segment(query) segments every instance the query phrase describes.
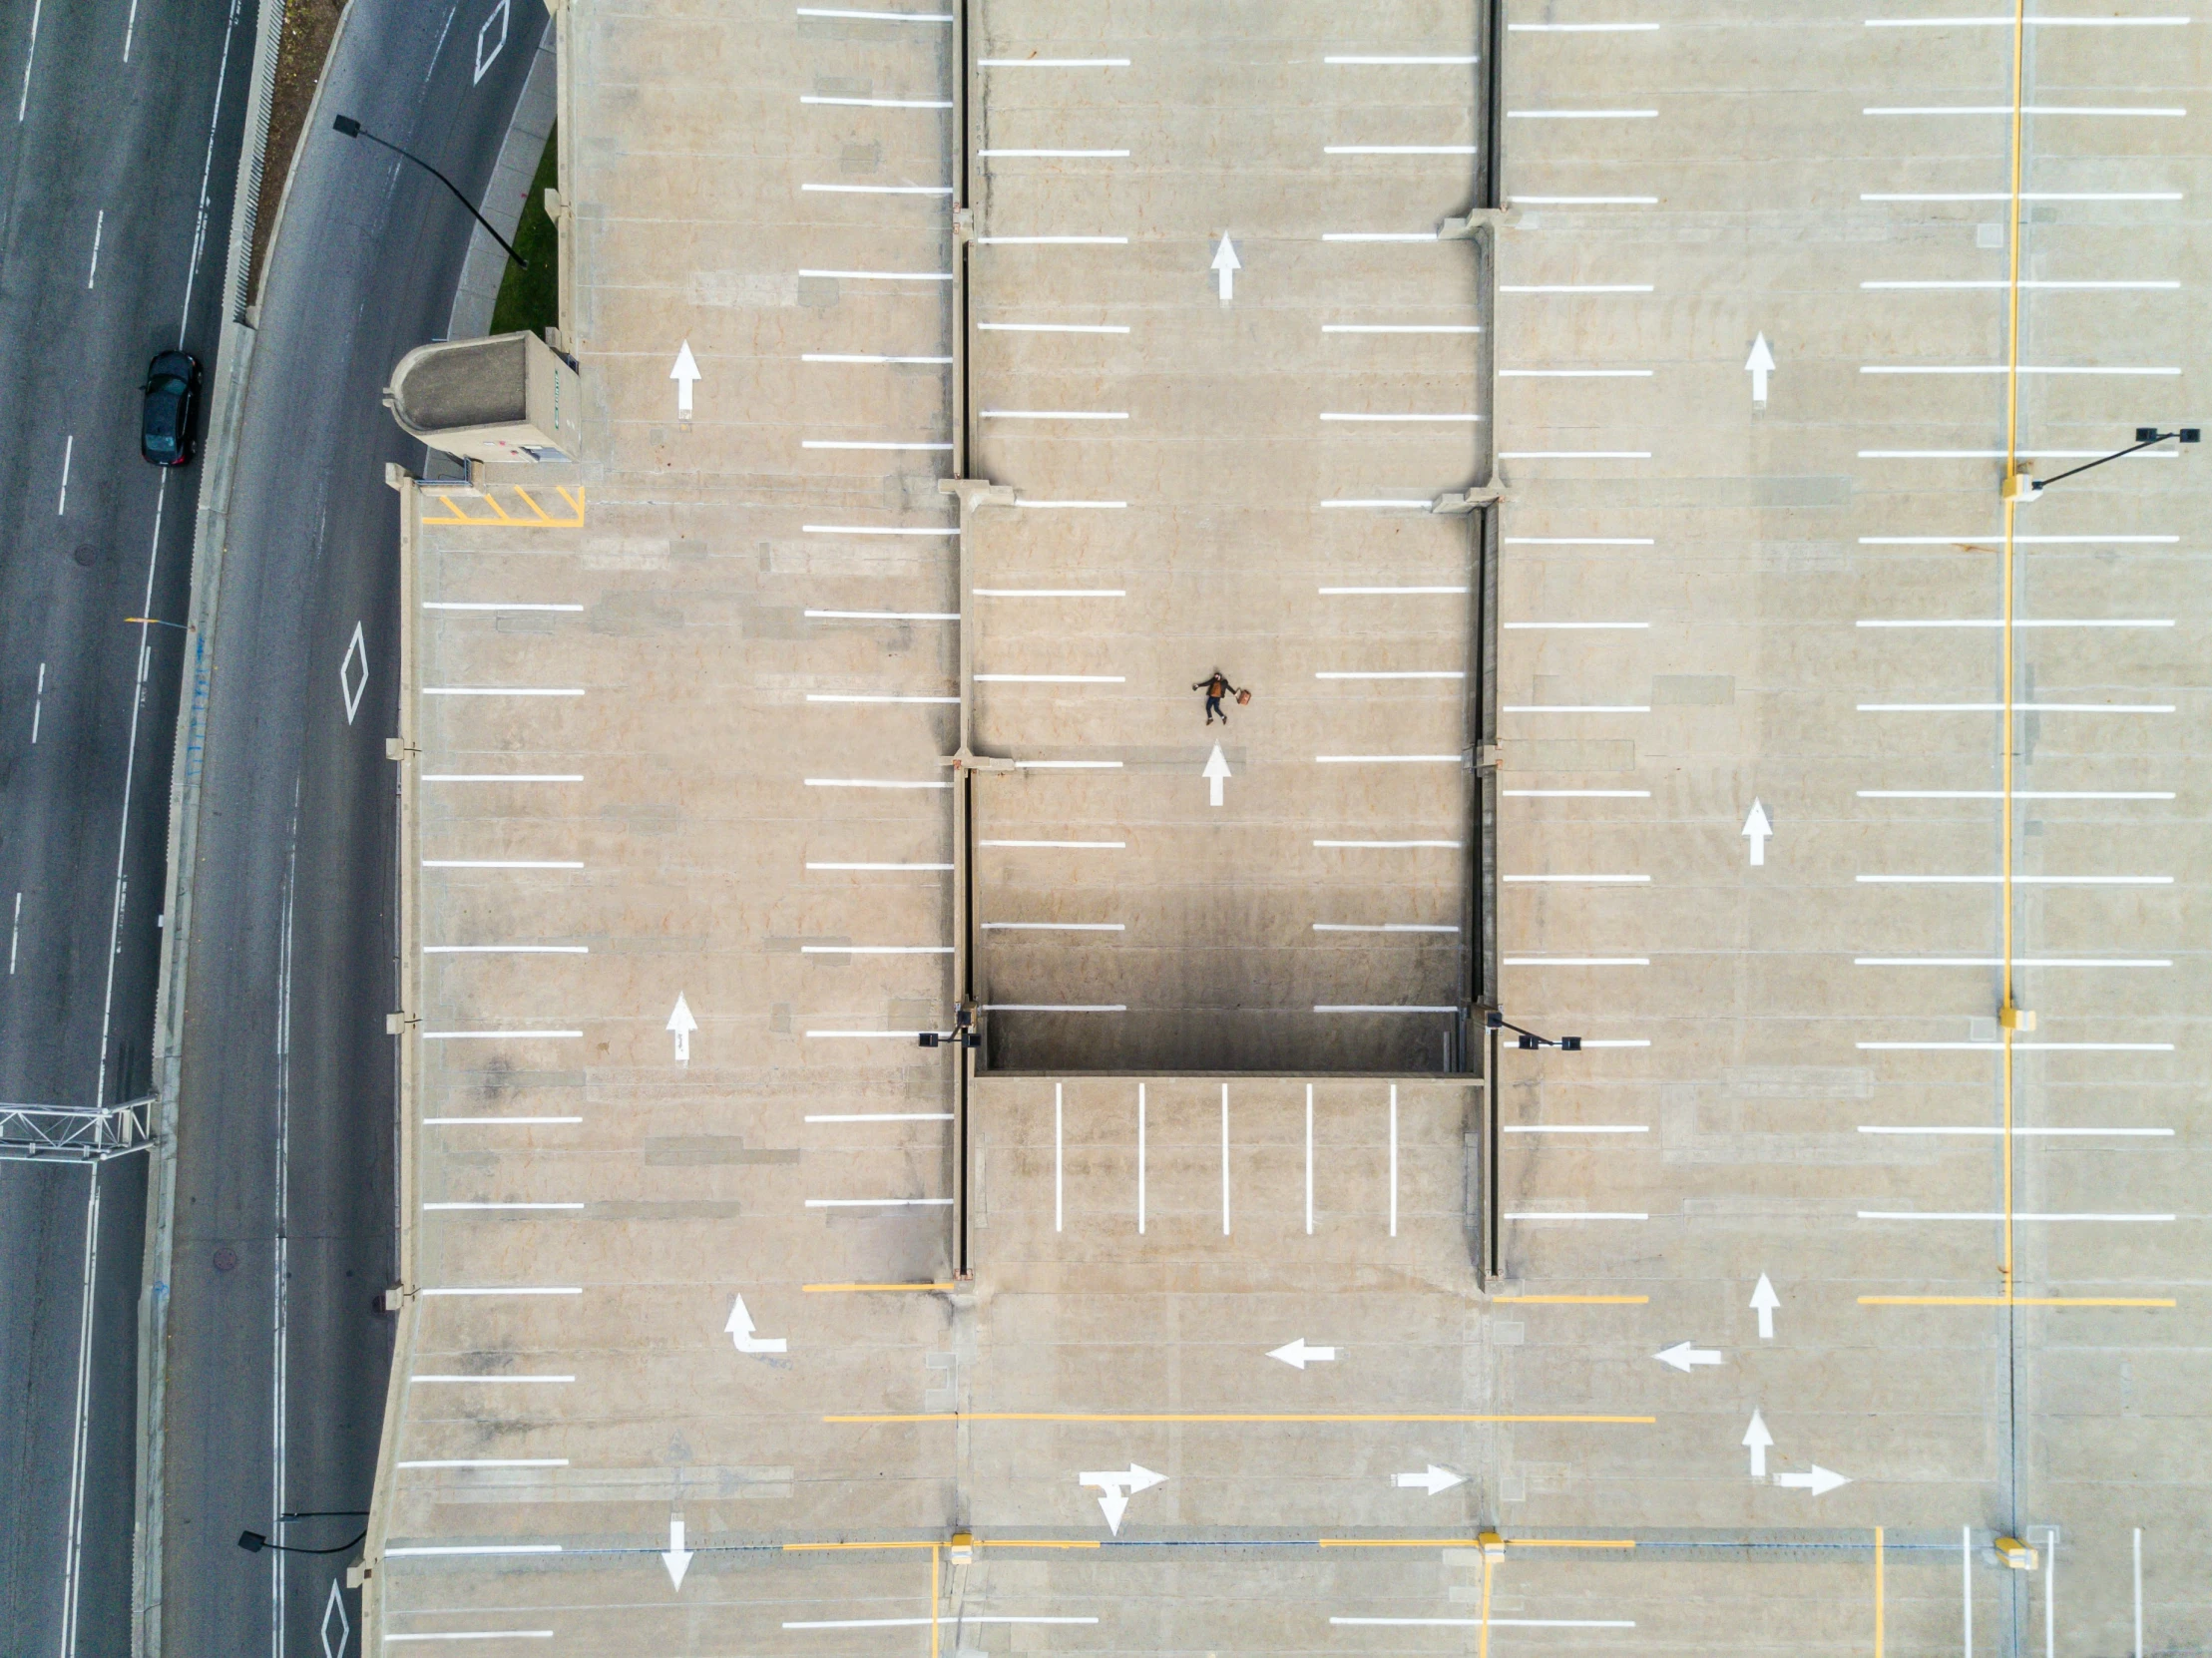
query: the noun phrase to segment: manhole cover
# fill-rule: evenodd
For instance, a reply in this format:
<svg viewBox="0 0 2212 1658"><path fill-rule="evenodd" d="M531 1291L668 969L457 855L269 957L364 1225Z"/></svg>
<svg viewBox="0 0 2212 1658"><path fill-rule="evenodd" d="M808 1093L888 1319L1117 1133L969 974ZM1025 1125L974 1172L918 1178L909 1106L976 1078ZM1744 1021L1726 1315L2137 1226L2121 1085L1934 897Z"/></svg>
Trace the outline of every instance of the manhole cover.
<svg viewBox="0 0 2212 1658"><path fill-rule="evenodd" d="M214 1255L214 1266L219 1273L228 1273L236 1267L238 1259L234 1251L226 1246L218 1248Z"/></svg>
<svg viewBox="0 0 2212 1658"><path fill-rule="evenodd" d="M96 562L97 551L93 544L86 543L77 545L70 556L78 566L89 568Z"/></svg>

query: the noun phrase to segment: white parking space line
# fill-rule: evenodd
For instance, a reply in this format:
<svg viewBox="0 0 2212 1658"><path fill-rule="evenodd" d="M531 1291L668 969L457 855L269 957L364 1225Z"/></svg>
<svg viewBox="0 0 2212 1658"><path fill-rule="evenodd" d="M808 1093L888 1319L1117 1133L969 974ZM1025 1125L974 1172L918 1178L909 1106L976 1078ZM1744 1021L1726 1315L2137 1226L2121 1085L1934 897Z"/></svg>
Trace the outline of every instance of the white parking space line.
<svg viewBox="0 0 2212 1658"><path fill-rule="evenodd" d="M953 444L930 441L857 441L835 440L802 440L801 448L811 450L862 451L889 451L952 452Z"/></svg>
<svg viewBox="0 0 2212 1658"><path fill-rule="evenodd" d="M1127 845L1124 841L1073 840L983 839L977 843L983 847L1019 849L1122 849Z"/></svg>
<svg viewBox="0 0 2212 1658"><path fill-rule="evenodd" d="M1021 149L998 148L978 150L979 158L991 159L1125 159L1131 154L1127 149Z"/></svg>
<svg viewBox="0 0 2212 1658"><path fill-rule="evenodd" d="M950 198L954 193L951 186L875 185L831 184L804 183L800 189L805 193L916 196L936 198Z"/></svg>
<svg viewBox="0 0 2212 1658"><path fill-rule="evenodd" d="M861 365L950 365L954 359L950 356L835 353L802 353L800 360L805 363Z"/></svg>
<svg viewBox="0 0 2212 1658"><path fill-rule="evenodd" d="M421 861L422 868L543 869L581 869L585 867L582 861L526 860L448 860L426 859Z"/></svg>
<svg viewBox="0 0 2212 1658"><path fill-rule="evenodd" d="M796 16L930 24L952 24L955 20L953 14L921 13L805 7L797 7Z"/></svg>
<svg viewBox="0 0 2212 1658"><path fill-rule="evenodd" d="M1351 849L1462 849L1464 843L1458 840L1446 839L1374 840L1350 840L1316 839L1311 844L1318 848Z"/></svg>
<svg viewBox="0 0 2212 1658"><path fill-rule="evenodd" d="M955 695L872 693L807 693L803 699L809 704L900 704L957 705L960 699Z"/></svg>
<svg viewBox="0 0 2212 1658"><path fill-rule="evenodd" d="M589 946L486 945L482 946L421 946L421 953L426 955L589 955Z"/></svg>
<svg viewBox="0 0 2212 1658"><path fill-rule="evenodd" d="M1501 796L1508 798L1625 798L1650 799L1650 791L1639 789L1558 789L1531 788L1527 789L1501 789Z"/></svg>
<svg viewBox="0 0 2212 1658"><path fill-rule="evenodd" d="M586 608L579 604L500 602L423 602L421 608L426 611L455 612L521 612L582 613Z"/></svg>
<svg viewBox="0 0 2212 1658"><path fill-rule="evenodd" d="M996 589L978 588L973 591L980 598L1025 599L1082 599L1105 598L1117 599L1126 597L1126 590L1118 589L1078 590L1074 589Z"/></svg>
<svg viewBox="0 0 2212 1658"><path fill-rule="evenodd" d="M923 946L801 946L800 955L853 955L876 956L909 955L953 955L953 947Z"/></svg>
<svg viewBox="0 0 2212 1658"><path fill-rule="evenodd" d="M802 95L799 100L801 105L913 110L948 111L954 108L950 100L879 99L875 98Z"/></svg>
<svg viewBox="0 0 2212 1658"><path fill-rule="evenodd" d="M849 862L809 861L803 866L809 870L860 872L914 871L937 872L950 872L956 867L950 863L924 862Z"/></svg>
<svg viewBox="0 0 2212 1658"><path fill-rule="evenodd" d="M1471 324L1322 324L1323 334L1345 334L1470 335L1482 333L1481 325Z"/></svg>
<svg viewBox="0 0 2212 1658"><path fill-rule="evenodd" d="M1471 590L1465 585L1322 587L1316 591L1321 596L1374 596L1465 595Z"/></svg>
<svg viewBox="0 0 2212 1658"><path fill-rule="evenodd" d="M815 1123L913 1121L950 1121L955 1119L952 1112L880 1112L876 1113L840 1113L808 1114L803 1117L804 1122Z"/></svg>
<svg viewBox="0 0 2212 1658"><path fill-rule="evenodd" d="M1644 884L1652 880L1649 874L1626 874L1577 873L1573 874L1510 874L1499 877L1506 884L1553 883L1566 884Z"/></svg>
<svg viewBox="0 0 2212 1658"><path fill-rule="evenodd" d="M1508 1211L1504 1217L1508 1220L1527 1223L1549 1222L1569 1223L1582 1222L1644 1222L1650 1218L1647 1212L1559 1211Z"/></svg>
<svg viewBox="0 0 2212 1658"><path fill-rule="evenodd" d="M1636 1134L1649 1132L1648 1125L1626 1124L1615 1125L1561 1124L1529 1124L1525 1125L1503 1125L1501 1132L1512 1134L1577 1133L1582 1134Z"/></svg>
<svg viewBox="0 0 2212 1658"><path fill-rule="evenodd" d="M954 273L949 271L882 271L801 267L798 272L799 276L848 280L893 281L954 281Z"/></svg>
<svg viewBox="0 0 2212 1658"><path fill-rule="evenodd" d="M959 613L936 613L877 611L849 611L808 609L801 613L804 618L810 620L909 621L944 622L956 622L960 620Z"/></svg>
<svg viewBox="0 0 2212 1658"><path fill-rule="evenodd" d="M955 1199L949 1198L914 1197L903 1198L805 1199L805 1208L883 1208L951 1206Z"/></svg>
<svg viewBox="0 0 2212 1658"><path fill-rule="evenodd" d="M1131 332L1129 325L989 322L977 323L978 331L995 331L1024 333L1125 335Z"/></svg>

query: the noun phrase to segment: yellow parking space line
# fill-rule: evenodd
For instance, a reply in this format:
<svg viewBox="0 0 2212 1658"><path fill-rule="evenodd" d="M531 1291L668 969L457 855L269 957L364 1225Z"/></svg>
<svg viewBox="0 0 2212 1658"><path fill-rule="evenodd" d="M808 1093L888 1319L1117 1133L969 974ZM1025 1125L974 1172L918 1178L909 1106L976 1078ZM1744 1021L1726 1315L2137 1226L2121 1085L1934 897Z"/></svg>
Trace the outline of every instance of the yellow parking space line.
<svg viewBox="0 0 2212 1658"><path fill-rule="evenodd" d="M1106 1413L980 1412L861 1415L825 1415L820 1419L824 1424L871 1425L977 1422L1008 1422L1192 1425L1311 1424L1500 1424L1652 1425L1656 1419L1650 1416L1608 1415L1440 1413Z"/></svg>
<svg viewBox="0 0 2212 1658"><path fill-rule="evenodd" d="M1490 1298L1495 1303L1532 1304L1627 1305L1648 1304L1649 1297L1642 1295L1603 1295L1540 1294L1536 1295L1495 1295Z"/></svg>
<svg viewBox="0 0 2212 1658"><path fill-rule="evenodd" d="M929 1556L929 1590L930 1602L931 1658L940 1658L940 1548L933 1544ZM1881 1658L1878 1650L1876 1658Z"/></svg>
<svg viewBox="0 0 2212 1658"><path fill-rule="evenodd" d="M917 1293L953 1291L957 1286L951 1282L913 1282L909 1283L815 1283L802 1285L803 1293Z"/></svg>
<svg viewBox="0 0 2212 1658"><path fill-rule="evenodd" d="M424 490L424 501L443 509L443 516L425 515L420 522L427 525L572 529L583 527L586 517L586 490L555 486L553 490L567 509L565 514L549 511L530 491L519 486L506 486L519 505L512 513L501 503L497 489ZM470 511L475 504L485 510Z"/></svg>
<svg viewBox="0 0 2212 1658"><path fill-rule="evenodd" d="M1863 1306L2003 1306L2176 1308L2177 1302L2171 1298L2092 1297L2036 1297L1996 1295L1992 1296L1860 1296L1857 1301Z"/></svg>

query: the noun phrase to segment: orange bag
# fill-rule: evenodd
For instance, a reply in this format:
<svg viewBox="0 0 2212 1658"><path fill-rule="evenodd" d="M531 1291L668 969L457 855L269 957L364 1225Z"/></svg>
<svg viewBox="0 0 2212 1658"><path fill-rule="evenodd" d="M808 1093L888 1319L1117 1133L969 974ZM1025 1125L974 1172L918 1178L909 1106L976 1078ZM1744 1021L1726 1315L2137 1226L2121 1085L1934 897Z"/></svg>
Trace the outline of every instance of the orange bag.
<svg viewBox="0 0 2212 1658"><path fill-rule="evenodd" d="M1251 693L1247 688L1236 692L1236 700L1239 705L1248 705L1251 700Z"/></svg>

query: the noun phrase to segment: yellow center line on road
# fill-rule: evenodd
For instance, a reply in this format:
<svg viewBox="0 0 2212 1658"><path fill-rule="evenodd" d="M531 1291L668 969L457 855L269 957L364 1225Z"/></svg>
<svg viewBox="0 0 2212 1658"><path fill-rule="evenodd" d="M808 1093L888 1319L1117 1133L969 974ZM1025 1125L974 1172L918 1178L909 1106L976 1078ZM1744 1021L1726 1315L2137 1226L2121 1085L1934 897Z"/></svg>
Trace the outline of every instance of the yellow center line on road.
<svg viewBox="0 0 2212 1658"><path fill-rule="evenodd" d="M1652 1425L1656 1419L1652 1416L1450 1413L1108 1413L977 1412L822 1416L824 1424L871 1425L974 1422L1030 1422L1119 1424L1550 1424L1589 1425Z"/></svg>

